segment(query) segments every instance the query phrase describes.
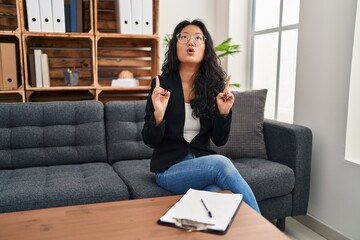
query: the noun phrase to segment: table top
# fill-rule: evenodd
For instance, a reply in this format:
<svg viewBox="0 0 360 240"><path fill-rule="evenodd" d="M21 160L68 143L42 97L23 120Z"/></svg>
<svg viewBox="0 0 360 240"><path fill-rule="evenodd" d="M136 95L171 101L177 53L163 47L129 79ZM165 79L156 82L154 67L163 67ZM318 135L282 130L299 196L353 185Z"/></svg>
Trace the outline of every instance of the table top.
<svg viewBox="0 0 360 240"><path fill-rule="evenodd" d="M154 239L158 240L167 239L179 239L183 240L190 239L204 239L208 240L215 239L280 239L289 239L271 223L251 209L246 203L242 203L239 210L226 234L222 235L200 232L186 232L181 229L157 224L158 219L182 197L178 195L164 197L141 199L72 206L0 214L0 239L5 239L14 240L18 239L25 240L30 240L34 239L39 240L46 239L57 240L85 240L100 239L104 240L111 239L144 239L149 240Z"/></svg>

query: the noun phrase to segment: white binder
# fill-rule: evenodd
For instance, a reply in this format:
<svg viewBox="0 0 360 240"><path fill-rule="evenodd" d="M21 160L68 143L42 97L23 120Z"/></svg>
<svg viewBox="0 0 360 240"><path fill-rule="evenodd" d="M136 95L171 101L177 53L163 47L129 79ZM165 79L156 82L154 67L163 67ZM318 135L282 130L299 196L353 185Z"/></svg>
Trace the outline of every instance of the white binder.
<svg viewBox="0 0 360 240"><path fill-rule="evenodd" d="M143 15L142 8L142 0L131 0L132 26L132 33L135 34L142 34L142 13Z"/></svg>
<svg viewBox="0 0 360 240"><path fill-rule="evenodd" d="M142 0L142 4L143 12L142 16L143 18L142 25L143 29L142 33L152 35L153 33L153 0Z"/></svg>
<svg viewBox="0 0 360 240"><path fill-rule="evenodd" d="M41 57L42 51L38 49L34 50L35 70L36 82L36 87L40 87L39 88L43 87L42 74Z"/></svg>
<svg viewBox="0 0 360 240"><path fill-rule="evenodd" d="M44 32L53 32L53 26L52 7L52 1L48 0L39 0L40 15L41 23L41 31Z"/></svg>
<svg viewBox="0 0 360 240"><path fill-rule="evenodd" d="M28 23L28 31L33 32L41 32L40 12L39 5L39 0L26 0L27 17Z"/></svg>
<svg viewBox="0 0 360 240"><path fill-rule="evenodd" d="M50 81L49 68L48 59L48 55L44 53L42 53L41 56L41 63L42 75L43 87L50 87Z"/></svg>
<svg viewBox="0 0 360 240"><path fill-rule="evenodd" d="M64 0L52 0L52 7L53 25L53 31L56 32L60 32L64 33L65 31L65 7Z"/></svg>
<svg viewBox="0 0 360 240"><path fill-rule="evenodd" d="M116 14L117 26L117 30L119 33L126 34L130 34L132 33L132 29L131 6L131 0L116 0Z"/></svg>

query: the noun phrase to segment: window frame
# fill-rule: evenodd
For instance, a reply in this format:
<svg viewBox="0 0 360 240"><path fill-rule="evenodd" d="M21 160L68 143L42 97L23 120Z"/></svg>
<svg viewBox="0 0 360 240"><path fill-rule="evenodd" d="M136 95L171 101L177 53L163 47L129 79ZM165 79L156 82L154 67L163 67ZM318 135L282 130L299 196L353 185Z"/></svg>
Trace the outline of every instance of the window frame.
<svg viewBox="0 0 360 240"><path fill-rule="evenodd" d="M250 0L250 10L249 33L250 31L249 38L250 36L249 45L250 51L249 64L249 69L250 89L253 89L253 78L254 72L253 74L254 66L254 45L255 37L261 35L272 33L278 33L277 58L276 78L275 95L274 120L278 120L279 91L280 81L281 59L282 33L289 30L299 30L299 23L285 26L282 26L284 5L284 0L280 0L280 7L279 22L278 27L270 28L262 30L255 31L255 10L256 0Z"/></svg>

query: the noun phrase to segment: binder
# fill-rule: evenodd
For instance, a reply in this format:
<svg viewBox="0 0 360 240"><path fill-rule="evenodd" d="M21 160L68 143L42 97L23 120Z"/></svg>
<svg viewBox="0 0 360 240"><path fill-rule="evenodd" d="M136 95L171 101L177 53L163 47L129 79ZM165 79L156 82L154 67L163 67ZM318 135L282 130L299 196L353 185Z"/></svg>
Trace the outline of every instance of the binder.
<svg viewBox="0 0 360 240"><path fill-rule="evenodd" d="M48 55L46 53L42 53L41 56L41 64L43 87L50 87L50 77L49 72Z"/></svg>
<svg viewBox="0 0 360 240"><path fill-rule="evenodd" d="M76 15L77 32L83 32L83 4L83 0L79 0L77 1L76 12L77 12Z"/></svg>
<svg viewBox="0 0 360 240"><path fill-rule="evenodd" d="M52 1L48 0L39 0L40 15L41 29L42 32L54 32L53 24L52 9ZM55 10L57 10L56 8Z"/></svg>
<svg viewBox="0 0 360 240"><path fill-rule="evenodd" d="M153 33L153 0L142 0L142 6L143 12L142 17L143 15L142 29L143 29L142 33L145 34L152 35Z"/></svg>
<svg viewBox="0 0 360 240"><path fill-rule="evenodd" d="M15 43L0 43L1 58L2 72L1 70L2 78L2 88L5 89L14 89L14 90L18 88L18 77L17 70L16 51L16 47Z"/></svg>
<svg viewBox="0 0 360 240"><path fill-rule="evenodd" d="M225 234L229 228L242 202L243 195L239 194L225 193L211 192L199 190L189 189L183 197L173 206L158 220L158 224L169 226L173 226L185 229L187 231L201 231L218 234Z"/></svg>
<svg viewBox="0 0 360 240"><path fill-rule="evenodd" d="M77 0L70 0L70 32L77 32Z"/></svg>
<svg viewBox="0 0 360 240"><path fill-rule="evenodd" d="M132 27L131 8L131 0L115 0L116 6L116 18L117 32L124 34L131 34L132 32Z"/></svg>
<svg viewBox="0 0 360 240"><path fill-rule="evenodd" d="M26 0L27 17L28 27L28 31L33 32L41 32L40 10L39 5L39 0Z"/></svg>
<svg viewBox="0 0 360 240"><path fill-rule="evenodd" d="M28 55L29 69L29 79L30 77L29 82L31 87L36 87L36 79L35 66L35 62L34 55L35 54L31 53Z"/></svg>
<svg viewBox="0 0 360 240"><path fill-rule="evenodd" d="M142 13L143 15L142 8L142 0L131 0L131 8L132 26L132 33L135 34L142 34Z"/></svg>
<svg viewBox="0 0 360 240"><path fill-rule="evenodd" d="M41 58L42 51L39 49L35 49L34 51L35 69L36 83L36 87L40 87L39 88L43 87L42 75Z"/></svg>
<svg viewBox="0 0 360 240"><path fill-rule="evenodd" d="M52 8L53 26L53 31L56 32L60 32L64 33L65 31L65 7L64 0L52 0Z"/></svg>

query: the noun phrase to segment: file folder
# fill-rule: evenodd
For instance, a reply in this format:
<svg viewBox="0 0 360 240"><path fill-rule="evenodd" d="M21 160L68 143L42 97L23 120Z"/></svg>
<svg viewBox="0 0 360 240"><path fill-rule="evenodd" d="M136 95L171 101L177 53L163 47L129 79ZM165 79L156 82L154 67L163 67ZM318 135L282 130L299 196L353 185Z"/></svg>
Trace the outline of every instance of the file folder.
<svg viewBox="0 0 360 240"><path fill-rule="evenodd" d="M41 56L41 65L42 75L43 87L50 87L50 81L49 68L48 59L48 55L44 53L42 53Z"/></svg>
<svg viewBox="0 0 360 240"><path fill-rule="evenodd" d="M132 33L135 34L142 34L142 13L143 15L142 8L142 0L131 0L131 7L132 25Z"/></svg>
<svg viewBox="0 0 360 240"><path fill-rule="evenodd" d="M41 57L42 51L38 49L35 49L34 51L35 69L36 83L36 87L40 87L39 88L43 87L42 74Z"/></svg>
<svg viewBox="0 0 360 240"><path fill-rule="evenodd" d="M116 6L116 19L117 25L116 23L117 28L117 32L124 34L131 34L132 32L132 26L131 7L131 0L115 0Z"/></svg>
<svg viewBox="0 0 360 240"><path fill-rule="evenodd" d="M41 31L44 32L53 32L54 30L53 26L52 7L52 1L48 0L39 0L40 15L41 23Z"/></svg>
<svg viewBox="0 0 360 240"><path fill-rule="evenodd" d="M142 26L143 30L142 33L145 34L152 35L153 33L153 0L142 0L143 17L143 21Z"/></svg>
<svg viewBox="0 0 360 240"><path fill-rule="evenodd" d="M39 5L39 0L26 0L27 17L28 27L28 31L33 32L41 32L40 10Z"/></svg>
<svg viewBox="0 0 360 240"><path fill-rule="evenodd" d="M18 77L17 70L16 51L16 47L15 43L0 43L1 60L2 70L1 72L2 76L2 88L5 89L12 89L14 90L18 88Z"/></svg>
<svg viewBox="0 0 360 240"><path fill-rule="evenodd" d="M56 32L60 32L64 33L65 31L65 7L64 0L52 0L52 7L53 25L53 31Z"/></svg>

